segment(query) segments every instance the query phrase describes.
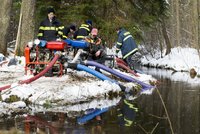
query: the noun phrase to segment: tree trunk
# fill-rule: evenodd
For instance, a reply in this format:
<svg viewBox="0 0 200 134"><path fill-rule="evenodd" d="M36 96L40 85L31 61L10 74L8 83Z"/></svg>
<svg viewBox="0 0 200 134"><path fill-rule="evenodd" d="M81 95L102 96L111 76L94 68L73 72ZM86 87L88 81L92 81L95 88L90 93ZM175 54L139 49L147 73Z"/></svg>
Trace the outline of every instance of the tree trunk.
<svg viewBox="0 0 200 134"><path fill-rule="evenodd" d="M165 22L163 19L162 24L162 31L165 42L166 46L166 51L165 55L169 54L171 51L171 45L170 40L168 36L166 27Z"/></svg>
<svg viewBox="0 0 200 134"><path fill-rule="evenodd" d="M161 27L162 29L161 25L163 24L159 24L159 22L155 29L157 34L156 33L158 41L158 42L160 49L160 54L162 59L163 57L162 53L163 55L163 49L164 47L163 46L164 38L162 37L163 33L162 35L162 31Z"/></svg>
<svg viewBox="0 0 200 134"><path fill-rule="evenodd" d="M16 44L16 48L17 46L16 51L17 55L23 55L24 49L27 43L32 40L34 39L35 23L34 24L35 16L35 10L36 0L22 0L21 13L21 23L19 23L17 39Z"/></svg>
<svg viewBox="0 0 200 134"><path fill-rule="evenodd" d="M180 47L180 21L179 23L180 19L179 6L179 0L176 0L175 4L176 8L175 13L176 11L176 16L175 14L176 18L176 36L177 42L176 42L178 47L179 45Z"/></svg>
<svg viewBox="0 0 200 134"><path fill-rule="evenodd" d="M198 42L199 38L198 28L199 22L198 16L199 4L198 5L199 0L169 0L171 14L168 21L169 22L167 26L169 27L171 32L170 33L168 36L170 37L170 40L172 47L178 47L176 46L186 47L199 48Z"/></svg>
<svg viewBox="0 0 200 134"><path fill-rule="evenodd" d="M0 30L1 28L0 33L0 53L3 53L5 56L7 52L7 36L9 31L8 30L10 19L10 15L12 4L12 0L0 0L1 4L0 5Z"/></svg>
<svg viewBox="0 0 200 134"><path fill-rule="evenodd" d="M197 0L197 6L198 16L197 14L198 18L198 42L197 40L198 44L198 49L200 49L200 0Z"/></svg>

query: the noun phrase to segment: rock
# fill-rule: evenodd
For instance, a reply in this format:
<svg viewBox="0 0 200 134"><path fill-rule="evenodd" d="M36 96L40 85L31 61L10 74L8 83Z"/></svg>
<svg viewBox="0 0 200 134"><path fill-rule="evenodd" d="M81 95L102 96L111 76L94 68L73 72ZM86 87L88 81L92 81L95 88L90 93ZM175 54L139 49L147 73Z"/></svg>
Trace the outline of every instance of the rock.
<svg viewBox="0 0 200 134"><path fill-rule="evenodd" d="M18 60L16 58L12 58L12 60L11 58L8 64L8 66L15 65L17 65Z"/></svg>
<svg viewBox="0 0 200 134"><path fill-rule="evenodd" d="M193 67L190 71L190 77L193 78L197 75L197 73L195 69Z"/></svg>

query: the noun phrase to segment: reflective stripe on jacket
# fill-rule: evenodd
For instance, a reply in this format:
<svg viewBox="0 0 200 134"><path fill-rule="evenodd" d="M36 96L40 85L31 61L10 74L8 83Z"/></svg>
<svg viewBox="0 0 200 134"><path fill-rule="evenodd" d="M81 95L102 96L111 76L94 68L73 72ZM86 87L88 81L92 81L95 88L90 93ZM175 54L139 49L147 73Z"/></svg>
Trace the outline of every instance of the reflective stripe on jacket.
<svg viewBox="0 0 200 134"><path fill-rule="evenodd" d="M70 39L74 39L74 32L71 32L69 27L65 27L63 30L63 34L62 38L64 39L68 39L66 38Z"/></svg>
<svg viewBox="0 0 200 134"><path fill-rule="evenodd" d="M137 122L135 121L137 120L135 120L137 112L139 111L137 106L132 102L134 101L124 99L122 105L123 103L122 107L117 109L118 115L118 117L120 125L129 127Z"/></svg>
<svg viewBox="0 0 200 134"><path fill-rule="evenodd" d="M137 45L133 38L133 36L129 33L131 32L129 32L124 29L120 29L119 33L118 34L118 38L116 47L118 48L116 49L121 49L122 55L123 55L123 59L124 59L138 51Z"/></svg>
<svg viewBox="0 0 200 134"><path fill-rule="evenodd" d="M38 38L42 40L51 41L55 40L60 37L62 37L63 33L64 26L62 26L60 22L54 18L51 23L47 17L45 20L41 22L39 29Z"/></svg>
<svg viewBox="0 0 200 134"><path fill-rule="evenodd" d="M79 40L82 39L83 39L87 36L88 36L91 31L92 27L90 25L86 24L82 24L79 28L75 34L74 38Z"/></svg>

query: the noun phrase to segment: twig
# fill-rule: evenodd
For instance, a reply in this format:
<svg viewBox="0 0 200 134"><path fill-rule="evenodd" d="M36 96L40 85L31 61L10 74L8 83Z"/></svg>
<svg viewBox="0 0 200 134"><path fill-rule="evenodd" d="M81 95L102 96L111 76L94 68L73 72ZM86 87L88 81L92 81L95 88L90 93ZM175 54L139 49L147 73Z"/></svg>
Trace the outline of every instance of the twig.
<svg viewBox="0 0 200 134"><path fill-rule="evenodd" d="M153 133L159 124L159 122L158 122L153 129L150 134L154 134Z"/></svg>
<svg viewBox="0 0 200 134"><path fill-rule="evenodd" d="M170 127L172 134L174 134L174 132L172 126L171 121L169 117L169 115L164 102L160 93L158 89L156 87L155 91L156 90L160 98L164 108L165 112L167 116L167 117Z"/></svg>
<svg viewBox="0 0 200 134"><path fill-rule="evenodd" d="M149 134L148 133L140 124L137 125L143 130L145 134Z"/></svg>
<svg viewBox="0 0 200 134"><path fill-rule="evenodd" d="M167 119L167 117L160 117L152 114L148 114L151 116L159 119Z"/></svg>
<svg viewBox="0 0 200 134"><path fill-rule="evenodd" d="M8 61L4 61L0 62L0 67L4 64L8 63Z"/></svg>

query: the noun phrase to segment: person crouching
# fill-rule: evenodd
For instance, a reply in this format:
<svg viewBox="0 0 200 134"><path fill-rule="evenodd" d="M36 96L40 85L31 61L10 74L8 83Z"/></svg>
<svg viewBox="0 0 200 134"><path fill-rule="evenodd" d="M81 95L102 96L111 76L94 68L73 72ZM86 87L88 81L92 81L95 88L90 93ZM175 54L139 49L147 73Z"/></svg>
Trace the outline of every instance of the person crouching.
<svg viewBox="0 0 200 134"><path fill-rule="evenodd" d="M88 60L92 60L101 64L105 64L105 61L106 55L104 47L102 43L102 41L100 37L98 37L98 29L94 28L93 28L89 37L86 38L86 42L87 41L90 43L89 54ZM94 69L99 72L100 72L100 69L97 67Z"/></svg>

